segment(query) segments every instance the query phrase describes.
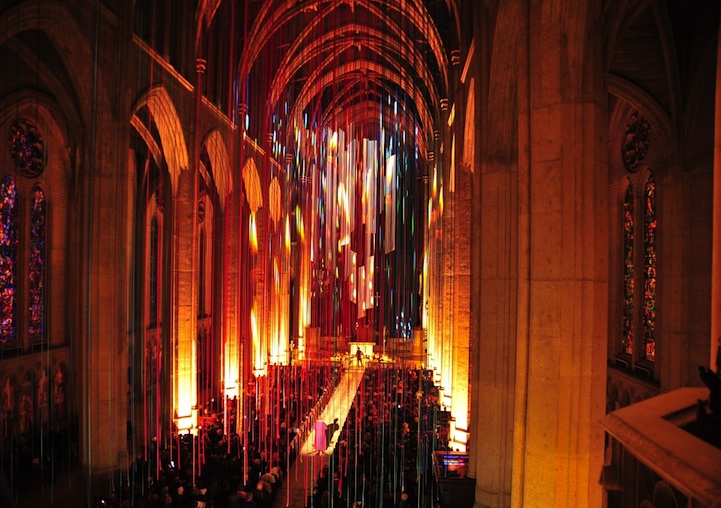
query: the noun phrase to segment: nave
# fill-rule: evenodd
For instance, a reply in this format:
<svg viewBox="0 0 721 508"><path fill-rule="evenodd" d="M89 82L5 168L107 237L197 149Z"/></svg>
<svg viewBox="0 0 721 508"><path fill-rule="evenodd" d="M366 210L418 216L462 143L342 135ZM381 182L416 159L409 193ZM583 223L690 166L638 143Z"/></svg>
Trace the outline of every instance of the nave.
<svg viewBox="0 0 721 508"><path fill-rule="evenodd" d="M721 470L678 461L661 471L646 451L652 445L672 449L683 440L649 438L667 419L649 424L643 402L661 397L670 414L696 415L696 402L708 395L696 368L718 366L721 347L721 85L718 0L442 0L0 0L0 128L6 143L0 158L0 310L0 477L19 506L45 506L35 495L88 508L97 495L109 503L177 503L206 488L225 502L247 478L285 465L286 479L312 410L324 407L341 372L332 359L347 341L367 341L401 362L432 371L443 410L451 414L450 447L467 450L473 508L554 506L632 508L651 501L661 480L675 487L678 507L720 500ZM611 414L636 406L643 418L632 438L607 425ZM715 457L701 442L684 450L700 457ZM382 474L373 490L398 497ZM708 488L686 478L706 474Z"/></svg>

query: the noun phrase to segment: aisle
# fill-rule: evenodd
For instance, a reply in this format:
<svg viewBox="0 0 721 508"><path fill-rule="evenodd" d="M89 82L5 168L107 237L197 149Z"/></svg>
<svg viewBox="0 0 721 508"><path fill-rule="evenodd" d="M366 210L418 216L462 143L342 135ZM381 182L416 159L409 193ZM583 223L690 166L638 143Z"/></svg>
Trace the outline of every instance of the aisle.
<svg viewBox="0 0 721 508"><path fill-rule="evenodd" d="M338 419L338 427L331 438L330 443L325 451L317 451L314 446L315 440L315 430L311 431L295 462L291 467L281 491L277 495L272 505L273 508L304 508L306 500L320 469L327 463L334 450L340 434L352 405L365 370L363 367L352 366L344 371L338 384L326 407L322 412L319 421L329 424Z"/></svg>

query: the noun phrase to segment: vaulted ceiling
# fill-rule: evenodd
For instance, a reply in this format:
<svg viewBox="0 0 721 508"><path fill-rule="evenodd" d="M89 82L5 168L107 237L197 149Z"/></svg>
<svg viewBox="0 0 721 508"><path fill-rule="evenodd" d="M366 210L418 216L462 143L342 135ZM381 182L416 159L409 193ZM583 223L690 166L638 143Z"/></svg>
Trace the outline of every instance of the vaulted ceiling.
<svg viewBox="0 0 721 508"><path fill-rule="evenodd" d="M272 122L271 118L280 116L297 125L312 122L319 127L340 128L350 125L368 132L393 125L407 132L418 132L422 144L431 139L439 117L441 100L449 95L449 53L455 47L457 21L453 13L458 11L455 2L412 0L269 0L262 2L249 1L244 5L242 54L238 72L246 99L240 102L255 101L255 111L259 100L263 103L265 122Z"/></svg>

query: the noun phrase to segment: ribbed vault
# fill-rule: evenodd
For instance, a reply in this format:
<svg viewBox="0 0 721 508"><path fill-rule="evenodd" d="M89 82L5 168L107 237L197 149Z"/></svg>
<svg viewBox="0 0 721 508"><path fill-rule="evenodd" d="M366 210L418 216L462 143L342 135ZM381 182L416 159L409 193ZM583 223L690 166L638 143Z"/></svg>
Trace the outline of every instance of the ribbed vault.
<svg viewBox="0 0 721 508"><path fill-rule="evenodd" d="M273 116L287 118L293 125L307 127L308 115L317 126L337 128L350 123L383 126L383 109L389 101L398 103L396 108L403 116L401 128L415 133L419 148L424 155L439 122L442 100L448 96L448 50L437 24L452 25L447 5L431 14L428 5L434 4L417 0L401 1L353 0L274 0L246 5L247 18L244 30L242 55L239 61L240 103L252 105L256 129L270 131ZM443 12L443 19L439 19L438 12Z"/></svg>

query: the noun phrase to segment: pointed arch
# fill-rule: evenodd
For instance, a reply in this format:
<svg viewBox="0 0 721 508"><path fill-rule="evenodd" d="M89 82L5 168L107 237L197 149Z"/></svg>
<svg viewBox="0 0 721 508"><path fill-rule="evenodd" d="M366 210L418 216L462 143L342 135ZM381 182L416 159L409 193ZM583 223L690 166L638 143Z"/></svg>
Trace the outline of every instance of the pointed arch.
<svg viewBox="0 0 721 508"><path fill-rule="evenodd" d="M220 132L217 129L210 132L205 141L206 150L211 164L212 180L214 182L220 203L219 203L221 210L223 210L227 200L234 188L233 177L230 170L230 163L225 142Z"/></svg>
<svg viewBox="0 0 721 508"><path fill-rule="evenodd" d="M26 118L32 121L43 133L43 138L64 140L65 146L72 145L72 137L63 115L63 111L59 109L54 99L46 94L29 89L21 89L6 97L7 101L18 105L17 107L4 109L0 114L0 125L8 125L18 118ZM70 159L71 155L70 151L65 149L53 150L53 157L59 157L61 162L60 167L67 171L64 175L65 178L70 178L69 172L72 167Z"/></svg>
<svg viewBox="0 0 721 508"><path fill-rule="evenodd" d="M617 76L609 75L608 80L608 92L624 100L627 104L623 106L616 107L610 120L609 125L625 126L625 122L630 110L635 108L650 121L653 129L654 144L660 152L660 157L664 160L677 160L678 154L678 147L673 141L671 119L661 104L638 86Z"/></svg>
<svg viewBox="0 0 721 508"><path fill-rule="evenodd" d="M468 89L468 94L465 109L465 121L463 139L463 158L462 163L470 172L474 172L475 158L476 132L475 126L476 122L475 114L476 110L475 105L475 78L472 77L469 82Z"/></svg>
<svg viewBox="0 0 721 508"><path fill-rule="evenodd" d="M243 168L242 175L246 195L246 199L250 207L251 213L255 214L263 205L263 197L261 184L256 164L253 158L249 157L246 161Z"/></svg>
<svg viewBox="0 0 721 508"><path fill-rule="evenodd" d="M58 86L56 94L59 98L68 97L74 92L79 96L77 101L61 101L62 104L78 104L89 109L83 113L71 110L64 116L72 121L74 129L80 129L80 119L90 114L89 110L93 95L93 85L92 73L95 67L86 63L93 62L93 54L85 38L76 36L82 32L74 16L63 2L49 2L42 0L28 0L17 4L4 11L0 17L0 45L5 45L13 38L23 32L35 30L40 30L48 37L55 47L67 71L68 80L72 83L72 90L67 90L62 86ZM100 103L97 107L101 110L110 110L107 96L100 87L95 97ZM60 85L54 76L49 79ZM44 64L39 69L44 72L46 68Z"/></svg>
<svg viewBox="0 0 721 508"><path fill-rule="evenodd" d="M133 109L134 116L140 109L147 106L158 131L170 178L173 197L178 188L178 179L181 171L189 167L189 159L185 137L177 111L166 89L162 86L155 86L148 90L144 95L140 97Z"/></svg>
<svg viewBox="0 0 721 508"><path fill-rule="evenodd" d="M276 175L271 182L269 190L269 209L270 207L269 215L273 223L274 228L277 227L278 222L282 216L282 197L281 188L277 177Z"/></svg>

